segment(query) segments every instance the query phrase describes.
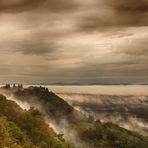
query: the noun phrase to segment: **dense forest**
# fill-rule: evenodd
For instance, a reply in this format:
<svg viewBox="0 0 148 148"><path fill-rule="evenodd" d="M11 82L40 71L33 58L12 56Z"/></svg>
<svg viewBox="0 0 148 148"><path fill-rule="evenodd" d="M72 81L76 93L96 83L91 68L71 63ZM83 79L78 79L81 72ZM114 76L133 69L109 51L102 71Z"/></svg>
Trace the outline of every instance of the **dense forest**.
<svg viewBox="0 0 148 148"><path fill-rule="evenodd" d="M48 89L41 87L30 87L25 89L23 88L16 88L4 87L6 88L1 88L1 92L8 95L8 96L13 94L14 98L19 101L26 102L32 106L29 110L24 110L18 105L13 101L7 100L7 98L3 96L0 96L0 148L8 147L13 148L32 148L36 147L41 148L73 148L71 147L82 148L84 147L89 148L148 148L148 137L145 137L137 133L127 130L116 125L112 123L103 123L98 120L94 120L93 117L89 117L80 112L76 110L61 98L52 92L49 92ZM52 124L55 123L57 128L58 126L60 130L57 134L50 126L50 122L48 125L45 120L45 117L49 119ZM71 138L70 134L74 133ZM66 132L68 135L65 135Z"/></svg>
<svg viewBox="0 0 148 148"><path fill-rule="evenodd" d="M71 144L66 143L64 139L59 135L58 135L54 132L52 128L50 128L48 124L46 124L43 118L43 115L37 110L33 108L27 111L26 110L22 110L15 102L7 100L4 96L0 96L0 148L8 147L13 148L38 148L36 147L43 148L68 148L73 147L69 145Z"/></svg>

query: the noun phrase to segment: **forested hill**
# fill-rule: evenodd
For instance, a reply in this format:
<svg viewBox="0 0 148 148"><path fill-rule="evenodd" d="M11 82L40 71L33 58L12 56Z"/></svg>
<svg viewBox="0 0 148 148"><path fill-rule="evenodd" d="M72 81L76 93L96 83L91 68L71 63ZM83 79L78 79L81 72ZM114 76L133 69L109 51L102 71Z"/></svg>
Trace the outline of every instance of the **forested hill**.
<svg viewBox="0 0 148 148"><path fill-rule="evenodd" d="M89 118L80 112L75 110L75 109L61 98L52 92L49 92L48 89L41 87L31 87L23 89L23 88L6 88L2 88L1 91L8 95L12 95L18 100L22 102L26 102L35 108L36 106L51 122L55 123L58 128L65 136L58 135L46 124L41 113L37 110L32 108L28 111L24 111L17 105L11 101L7 101L5 97L0 97L1 101L0 102L0 115L5 117L1 117L4 122L8 122L7 126L11 122L16 125L17 129L21 132L24 138L23 143L20 143L19 139L17 143L17 137L12 137L18 134L17 133L12 135L7 134L9 138L13 140L19 145L23 145L28 144L28 146L33 145L37 146L40 148L52 148L73 147L69 144L62 138L64 137L68 141L74 144L76 148L85 148L83 147L90 148L148 148L148 138L141 135L135 132L129 131L114 124L110 123L102 123L98 120L94 122L93 118ZM69 133L66 136L65 133ZM73 132L74 134L70 136ZM9 130L6 132L9 133Z"/></svg>
<svg viewBox="0 0 148 148"><path fill-rule="evenodd" d="M41 113L37 110L33 108L27 111L26 110L22 110L15 102L7 100L4 96L0 95L0 148L71 148L73 147L64 140L61 135L57 135L53 130L54 129L50 128L48 124L46 124Z"/></svg>

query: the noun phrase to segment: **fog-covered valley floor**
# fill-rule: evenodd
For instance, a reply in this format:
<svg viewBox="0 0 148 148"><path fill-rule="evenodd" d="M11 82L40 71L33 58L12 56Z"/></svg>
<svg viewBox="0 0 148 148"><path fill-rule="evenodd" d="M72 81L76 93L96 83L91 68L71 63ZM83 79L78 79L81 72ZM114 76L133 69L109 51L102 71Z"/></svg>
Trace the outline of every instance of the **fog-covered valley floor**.
<svg viewBox="0 0 148 148"><path fill-rule="evenodd" d="M99 119L103 122L104 121L110 121L119 125L127 129L138 132L144 135L148 135L148 86L146 85L140 86L132 85L130 86L48 86L49 90L53 91L58 95L61 97L78 110L79 110L92 118Z"/></svg>

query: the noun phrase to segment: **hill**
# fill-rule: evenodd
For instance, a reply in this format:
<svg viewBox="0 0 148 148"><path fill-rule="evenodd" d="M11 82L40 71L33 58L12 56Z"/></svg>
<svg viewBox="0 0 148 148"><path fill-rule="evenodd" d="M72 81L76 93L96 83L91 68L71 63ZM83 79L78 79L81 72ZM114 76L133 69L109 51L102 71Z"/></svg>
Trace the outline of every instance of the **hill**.
<svg viewBox="0 0 148 148"><path fill-rule="evenodd" d="M41 87L28 87L30 88L22 89L14 89L8 88L10 89L4 89L7 94L11 95L13 94L16 99L22 102L26 102L31 105L29 106L37 107L52 123L52 124L56 125L55 127L59 132L64 134L64 138L65 138L69 141L75 144L76 147L81 148L85 147L92 148L147 148L148 146L148 138L141 135L137 133L130 131L129 131L114 124L110 123L103 123L98 120L94 121L93 117L88 117L76 110L61 98L52 92L49 92L48 89ZM39 114L37 110L31 108L27 113L31 114L39 116ZM17 121L15 116L10 116L12 117L8 117L13 121ZM23 121L22 117L23 116L18 116L18 122L19 122ZM59 141L57 142L61 142L62 139L55 134ZM67 146L65 142L60 144L65 146ZM27 123L23 122L23 124L26 128ZM33 140L33 144L36 144L36 141ZM5 108L5 110L9 110L9 108ZM38 128L34 134L39 130L40 131ZM39 142L40 140L41 139L36 140ZM55 147L54 144L53 147ZM43 117L42 120L43 122Z"/></svg>
<svg viewBox="0 0 148 148"><path fill-rule="evenodd" d="M3 96L0 95L0 148L8 147L13 148L63 148L68 148L72 147L63 139L61 135L57 135L49 126L45 121L42 114L36 109L32 108L29 109L31 110L25 111L27 110L22 110L15 102L8 100Z"/></svg>

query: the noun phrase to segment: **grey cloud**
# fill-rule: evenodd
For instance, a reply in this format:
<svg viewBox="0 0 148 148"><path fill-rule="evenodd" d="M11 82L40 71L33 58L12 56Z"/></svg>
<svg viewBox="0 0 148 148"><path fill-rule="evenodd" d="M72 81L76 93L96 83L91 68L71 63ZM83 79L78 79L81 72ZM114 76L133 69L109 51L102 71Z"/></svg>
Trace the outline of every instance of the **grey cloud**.
<svg viewBox="0 0 148 148"><path fill-rule="evenodd" d="M118 49L117 48L116 53L121 54L126 54L128 56L133 56L133 57L135 56L137 58L141 58L142 56L143 62L148 62L148 41L147 43L148 37L143 37L145 38L140 38L136 39L133 41L121 46L121 45L117 47ZM135 60L135 61L140 62L139 60Z"/></svg>
<svg viewBox="0 0 148 148"><path fill-rule="evenodd" d="M147 64L136 64L114 63L109 63L107 64L101 64L91 65L87 65L87 67L79 68L70 70L70 71L66 69L63 69L56 72L55 74L57 77L59 72L60 74L60 78L55 81L58 81L68 82L83 83L105 83L109 84L110 83L129 83L138 82L143 82L148 83L147 79L148 77L148 73Z"/></svg>
<svg viewBox="0 0 148 148"><path fill-rule="evenodd" d="M55 51L56 49L56 47L54 43L50 42L46 42L41 40L42 41L36 40L26 40L16 43L15 44L15 48L16 46L15 51L18 52L22 52L23 54L30 55L43 55L51 53Z"/></svg>
<svg viewBox="0 0 148 148"><path fill-rule="evenodd" d="M120 51L120 53L123 53L128 55L139 56L146 56L147 58L148 54L148 47L143 47L142 49L142 47L138 49L138 47L131 50L128 50L128 49ZM129 46L129 48L130 48L130 47Z"/></svg>
<svg viewBox="0 0 148 148"><path fill-rule="evenodd" d="M98 4L99 5L94 6L95 13L86 15L83 16L80 23L80 30L85 31L101 30L101 29L117 27L124 27L147 26L148 24L148 0L106 0L100 4L100 0Z"/></svg>
<svg viewBox="0 0 148 148"><path fill-rule="evenodd" d="M148 80L148 70L147 66L148 62L148 50L147 37L144 35L148 28L144 27L142 34L137 28L148 25L147 0L102 0L100 5L93 5L93 11L88 9L89 7L84 7L76 12L75 8L72 14L64 11L77 7L72 1L66 0L13 0L17 2L9 4L9 0L5 0L5 4L0 0L0 12L3 17L1 17L0 31L2 35L1 36L0 45L1 55L0 79L2 79L1 75L5 77L6 80L10 78L34 80L46 81L73 82L104 82L108 83L108 80L114 82L127 82ZM93 34L86 33L75 32L77 27L77 22L81 31L100 31ZM130 27L135 27L134 31L130 31ZM59 12L63 11L66 13L49 13L52 12ZM7 65L2 66L2 62ZM26 13L18 13L19 12L28 12ZM137 33L140 33L139 37L138 37ZM115 47L117 51L113 51ZM3 13L1 12L7 12L7 14ZM48 13L45 11L51 11ZM111 44L107 46L106 44Z"/></svg>
<svg viewBox="0 0 148 148"><path fill-rule="evenodd" d="M115 0L108 0L112 3L110 5L115 12L116 14L120 19L119 18L119 23L121 23L121 25L142 26L146 26L148 25L148 21L146 19L148 18L147 14L148 10L148 0L119 0L121 1Z"/></svg>
<svg viewBox="0 0 148 148"><path fill-rule="evenodd" d="M5 12L11 12L24 11L30 9L35 8L41 3L43 3L47 0L11 0L13 1L9 0L5 0L0 1L0 11Z"/></svg>
<svg viewBox="0 0 148 148"><path fill-rule="evenodd" d="M0 40L0 45L1 53L5 53L9 55L9 54L14 53L20 53L24 55L28 55L45 56L50 54L56 51L58 47L55 36L50 33L50 31L42 29L40 30L37 28L33 28L31 27L30 29L26 31L27 30L14 30L10 35L6 33L6 37ZM15 31L17 32L15 35Z"/></svg>
<svg viewBox="0 0 148 148"><path fill-rule="evenodd" d="M119 12L126 13L130 13L128 12L133 13L140 13L138 14L142 13L146 13L148 10L148 1L146 0L119 0L121 1L115 0L106 0L107 3L117 11Z"/></svg>
<svg viewBox="0 0 148 148"><path fill-rule="evenodd" d="M44 56L48 55L56 51L58 46L55 42L51 40L52 41L46 41L45 39L41 39L37 37L33 39L29 36L28 35L28 39L23 39L23 38L11 40L10 39L3 42L4 43L0 42L1 46L0 45L1 51L1 53L9 54L14 53L20 53L24 55L29 55Z"/></svg>
<svg viewBox="0 0 148 148"><path fill-rule="evenodd" d="M73 1L63 0L1 0L0 3L0 11L3 12L9 12L13 13L16 12L21 12L29 10L31 10L40 8L44 10L55 11L64 11L68 9L73 9L71 8L76 7L76 5Z"/></svg>

